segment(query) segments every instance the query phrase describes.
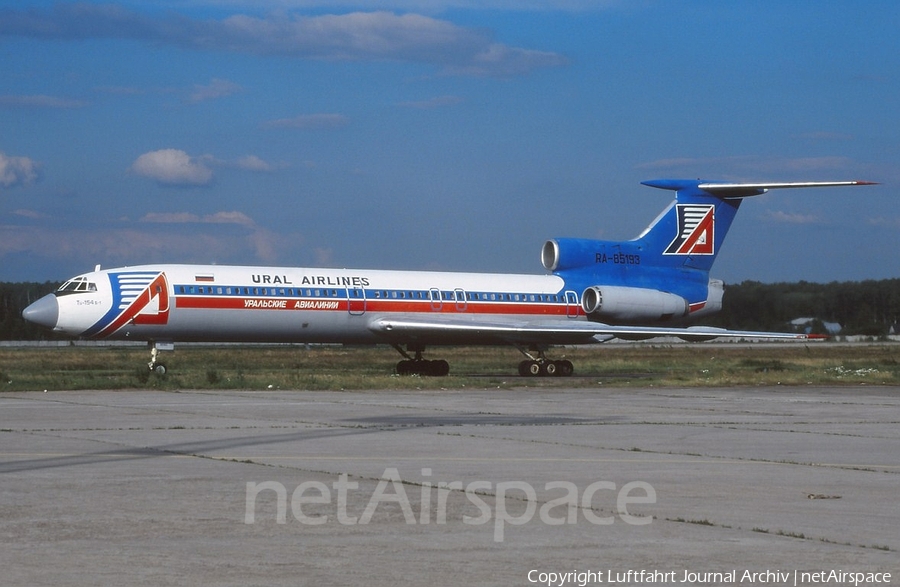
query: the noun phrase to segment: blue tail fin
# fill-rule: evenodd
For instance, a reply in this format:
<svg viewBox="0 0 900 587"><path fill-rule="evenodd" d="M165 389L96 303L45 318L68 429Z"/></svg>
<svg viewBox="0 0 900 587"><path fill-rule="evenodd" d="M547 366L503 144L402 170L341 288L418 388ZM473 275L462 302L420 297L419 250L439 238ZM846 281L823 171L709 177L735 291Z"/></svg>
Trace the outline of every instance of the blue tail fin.
<svg viewBox="0 0 900 587"><path fill-rule="evenodd" d="M698 180L656 180L643 182L647 186L676 191L676 199L637 239L641 244L648 262L653 266L692 269L708 272L712 266L744 196L763 194L765 189L759 189L729 197L722 197L701 187L714 184Z"/></svg>
<svg viewBox="0 0 900 587"><path fill-rule="evenodd" d="M599 284L650 289L676 293L693 303L707 297L709 273L744 197L763 194L770 189L788 188L869 185L873 183L860 181L788 183L729 183L694 180L662 179L643 182L647 186L675 191L675 199L638 238L628 241L605 241L585 239L558 238L546 242L542 250L542 261L545 268L563 277L574 287Z"/></svg>
<svg viewBox="0 0 900 587"><path fill-rule="evenodd" d="M743 198L766 193L769 189L863 185L875 185L874 182L857 181L780 183L731 183L696 180L663 179L641 182L647 186L676 191L676 199L644 232L637 240L643 242L647 252L660 254L654 264L659 267L682 267L708 272L714 262Z"/></svg>

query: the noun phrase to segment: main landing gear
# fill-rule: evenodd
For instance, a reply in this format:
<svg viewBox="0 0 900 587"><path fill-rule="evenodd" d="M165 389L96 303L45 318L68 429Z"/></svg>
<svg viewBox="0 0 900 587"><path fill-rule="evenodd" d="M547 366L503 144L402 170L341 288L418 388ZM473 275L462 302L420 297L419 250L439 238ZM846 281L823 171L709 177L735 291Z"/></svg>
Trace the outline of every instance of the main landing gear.
<svg viewBox="0 0 900 587"><path fill-rule="evenodd" d="M518 368L519 375L527 377L533 377L554 376L567 377L572 375L574 371L574 366L572 362L568 360L551 360L546 358L544 348L530 349L537 352L537 358L525 349L521 347L516 347L528 358L519 363Z"/></svg>
<svg viewBox="0 0 900 587"><path fill-rule="evenodd" d="M524 377L543 377L547 376L564 377L571 376L575 370L572 362L568 360L550 360L545 355L546 348L536 347L528 348L517 346L518 350L528 358L518 364L518 374ZM449 374L450 367L448 362L444 360L427 360L423 358L424 346L420 345L407 345L407 351L398 344L391 345L405 358L397 363L396 372L400 375L445 376ZM408 353L414 353L413 357Z"/></svg>
<svg viewBox="0 0 900 587"><path fill-rule="evenodd" d="M408 345L408 350L416 353L412 358L407 351L404 351L400 345L394 344L393 346L405 359L398 362L396 368L397 374L402 375L439 376L445 376L449 374L450 366L446 360L427 360L422 357L424 350L424 346L418 346Z"/></svg>

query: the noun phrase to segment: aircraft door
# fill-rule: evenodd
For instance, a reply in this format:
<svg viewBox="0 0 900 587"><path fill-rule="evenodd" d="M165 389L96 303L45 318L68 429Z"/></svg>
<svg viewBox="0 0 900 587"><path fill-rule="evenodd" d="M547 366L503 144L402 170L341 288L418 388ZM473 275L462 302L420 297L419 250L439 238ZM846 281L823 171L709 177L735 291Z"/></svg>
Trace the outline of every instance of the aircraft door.
<svg viewBox="0 0 900 587"><path fill-rule="evenodd" d="M348 310L351 315L363 315L366 311L366 299L365 290L362 288L347 288Z"/></svg>
<svg viewBox="0 0 900 587"><path fill-rule="evenodd" d="M455 292L456 310L459 312L465 312L467 308L467 303L466 294L464 290L460 288L457 288L453 291Z"/></svg>
<svg viewBox="0 0 900 587"><path fill-rule="evenodd" d="M572 318L576 318L578 315L580 306L578 298L578 294L574 291L569 290L565 292L566 312L567 317Z"/></svg>
<svg viewBox="0 0 900 587"><path fill-rule="evenodd" d="M431 288L430 293L431 307L432 311L441 311L443 305L441 291L437 288Z"/></svg>

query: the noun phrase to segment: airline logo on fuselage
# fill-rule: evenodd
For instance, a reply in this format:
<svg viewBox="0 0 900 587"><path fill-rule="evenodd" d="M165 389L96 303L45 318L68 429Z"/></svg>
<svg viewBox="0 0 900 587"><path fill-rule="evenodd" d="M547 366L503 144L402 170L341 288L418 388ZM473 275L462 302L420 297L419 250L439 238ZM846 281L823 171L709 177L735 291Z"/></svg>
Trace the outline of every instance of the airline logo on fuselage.
<svg viewBox="0 0 900 587"><path fill-rule="evenodd" d="M111 310L84 334L88 336L103 337L111 335L127 324L144 325L164 325L168 323L170 309L168 283L165 274L161 272L125 272L109 274L113 295L113 302Z"/></svg>
<svg viewBox="0 0 900 587"><path fill-rule="evenodd" d="M677 219L677 232L676 236L664 252L665 255L715 255L714 243L715 205L679 204L676 207Z"/></svg>

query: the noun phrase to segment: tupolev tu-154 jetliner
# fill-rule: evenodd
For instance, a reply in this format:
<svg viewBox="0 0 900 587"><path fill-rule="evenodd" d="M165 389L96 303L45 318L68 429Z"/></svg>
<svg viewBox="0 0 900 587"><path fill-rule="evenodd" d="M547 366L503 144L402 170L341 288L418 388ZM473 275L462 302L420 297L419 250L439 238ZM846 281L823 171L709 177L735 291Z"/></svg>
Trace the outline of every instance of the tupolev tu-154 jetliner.
<svg viewBox="0 0 900 587"><path fill-rule="evenodd" d="M547 274L541 275L166 264L96 270L67 280L57 291L34 302L22 312L25 319L68 335L87 338L149 341L151 351L150 370L163 374L166 368L158 359L158 349L170 349L178 341L391 344L404 358L395 367L400 374L447 375L450 366L443 360L425 360L422 355L427 345L515 345L527 358L519 364L519 373L526 376L572 375L573 363L544 356L549 346L598 343L610 340L677 336L687 340L706 340L717 337L806 338L798 334L737 331L686 325L690 320L721 310L724 284L708 275L742 200L778 188L873 185L862 181L787 183L729 183L694 180L652 180L643 184L675 192L675 199L635 240L619 241L558 238L545 242L540 255Z"/></svg>

